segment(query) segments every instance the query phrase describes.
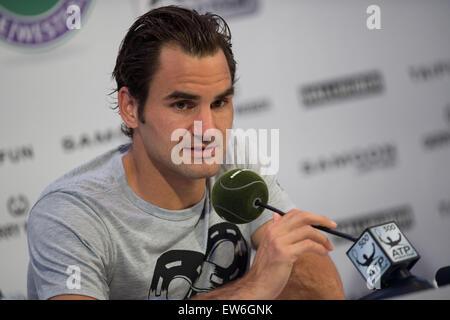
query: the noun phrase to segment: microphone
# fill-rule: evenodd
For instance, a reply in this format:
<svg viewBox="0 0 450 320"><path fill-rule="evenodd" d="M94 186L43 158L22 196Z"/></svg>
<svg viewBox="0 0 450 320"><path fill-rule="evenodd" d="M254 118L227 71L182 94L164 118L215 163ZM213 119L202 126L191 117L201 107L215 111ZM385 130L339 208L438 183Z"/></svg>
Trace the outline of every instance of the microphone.
<svg viewBox="0 0 450 320"><path fill-rule="evenodd" d="M436 282L438 287L441 287L450 284L450 266L446 266L441 268L436 272L435 279Z"/></svg>
<svg viewBox="0 0 450 320"><path fill-rule="evenodd" d="M360 299L368 300L387 298L402 294L434 287L425 280L412 275L409 271L420 258L420 256L394 221L367 228L359 238L321 226L312 226L317 229L354 242L346 254L366 281L368 289L380 289ZM268 189L264 180L256 173L248 169L233 169L222 174L214 184L211 194L211 202L218 215L229 222L239 224L248 223L258 218L265 208L284 216L284 212L267 204L269 197Z"/></svg>
<svg viewBox="0 0 450 320"><path fill-rule="evenodd" d="M258 218L266 208L281 215L285 215L286 213L267 204L269 198L269 194L267 186L264 180L256 173L248 169L233 169L221 175L212 188L211 197L211 201L214 208L218 215L229 222L237 224L248 223ZM320 226L313 226L314 228L354 242L357 238L339 231Z"/></svg>

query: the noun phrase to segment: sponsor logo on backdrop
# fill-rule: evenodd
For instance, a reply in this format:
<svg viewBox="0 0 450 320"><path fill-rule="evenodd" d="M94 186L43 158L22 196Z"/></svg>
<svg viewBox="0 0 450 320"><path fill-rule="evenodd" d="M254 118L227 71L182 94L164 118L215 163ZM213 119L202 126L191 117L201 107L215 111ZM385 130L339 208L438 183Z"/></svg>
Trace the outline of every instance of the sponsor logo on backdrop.
<svg viewBox="0 0 450 320"><path fill-rule="evenodd" d="M21 235L21 231L22 227L20 224L16 223L10 223L6 224L1 224L0 227L0 242L2 241L7 240L18 237ZM25 232L26 228L24 227L23 232Z"/></svg>
<svg viewBox="0 0 450 320"><path fill-rule="evenodd" d="M224 18L228 18L241 15L252 14L258 10L259 4L259 0L150 0L144 8L145 11L158 7L169 5L179 5L188 8L194 9L201 13L210 12L216 13Z"/></svg>
<svg viewBox="0 0 450 320"><path fill-rule="evenodd" d="M29 202L27 197L21 193L17 195L13 195L8 197L5 205L6 209L11 216L17 219L22 220L21 222L15 222L0 224L0 242L6 240L19 237L23 234L23 236L26 236L27 221L26 219L28 215L29 206Z"/></svg>
<svg viewBox="0 0 450 320"><path fill-rule="evenodd" d="M63 137L61 143L64 152L71 152L102 145L115 141L118 143L123 143L127 141L126 137L123 134L119 128L112 128L101 131L96 131L89 133L82 133L76 136L69 136Z"/></svg>
<svg viewBox="0 0 450 320"><path fill-rule="evenodd" d="M380 94L384 91L384 81L380 71L369 71L362 73L356 74L302 86L299 91L303 105L307 107L313 107L330 103Z"/></svg>
<svg viewBox="0 0 450 320"><path fill-rule="evenodd" d="M17 217L22 216L28 213L29 205L29 203L26 197L22 194L15 196L10 196L7 201L7 208L9 213L13 216Z"/></svg>
<svg viewBox="0 0 450 320"><path fill-rule="evenodd" d="M436 131L432 133L428 134L424 137L423 142L425 149L430 150L430 151L444 147L450 146L450 130L447 130L443 129L445 130Z"/></svg>
<svg viewBox="0 0 450 320"><path fill-rule="evenodd" d="M81 28L81 18L85 15L91 0L44 0L34 1L20 0L8 1L2 0L0 3L0 39L15 45L30 47L37 47L52 43L66 35L70 30Z"/></svg>
<svg viewBox="0 0 450 320"><path fill-rule="evenodd" d="M438 205L438 211L441 217L450 217L450 199L444 199L446 200L441 200Z"/></svg>
<svg viewBox="0 0 450 320"><path fill-rule="evenodd" d="M423 139L423 144L425 149L431 151L444 147L450 146L450 128L445 128L447 129L442 129L431 132L426 134ZM450 103L444 109L444 118L446 123L450 126Z"/></svg>
<svg viewBox="0 0 450 320"><path fill-rule="evenodd" d="M409 67L409 72L410 78L414 81L420 82L424 82L432 80L445 79L450 79L450 60L445 61L438 61L430 64L418 66L413 66Z"/></svg>
<svg viewBox="0 0 450 320"><path fill-rule="evenodd" d="M269 100L265 98L261 99L242 103L237 103L234 107L234 112L239 115L245 116L248 115L252 115L270 110L271 108L271 104Z"/></svg>
<svg viewBox="0 0 450 320"><path fill-rule="evenodd" d="M34 158L34 153L33 146L31 145L27 145L23 146L20 146L8 148L0 148L0 168L5 163L13 163L13 164Z"/></svg>
<svg viewBox="0 0 450 320"><path fill-rule="evenodd" d="M336 221L338 225L337 230L350 234L358 238L364 230L369 227L385 223L391 221L395 221L398 226L401 230L409 230L414 224L414 217L412 209L410 205L401 205L399 206L380 210L370 213L357 214L354 218L345 219ZM348 243L346 240L333 236L333 243L340 244Z"/></svg>
<svg viewBox="0 0 450 320"><path fill-rule="evenodd" d="M384 144L359 148L353 150L336 153L328 156L323 156L319 157L315 160L306 160L300 161L299 168L302 173L307 176L312 176L324 173L351 168L355 170L358 173L365 173L373 171L373 170L390 168L395 166L397 161L397 148L394 144L388 143Z"/></svg>

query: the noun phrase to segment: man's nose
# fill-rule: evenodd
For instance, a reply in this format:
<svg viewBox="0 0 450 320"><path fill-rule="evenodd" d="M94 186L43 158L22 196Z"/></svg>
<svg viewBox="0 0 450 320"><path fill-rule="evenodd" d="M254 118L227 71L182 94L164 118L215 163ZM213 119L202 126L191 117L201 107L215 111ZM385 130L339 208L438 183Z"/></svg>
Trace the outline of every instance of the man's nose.
<svg viewBox="0 0 450 320"><path fill-rule="evenodd" d="M196 121L201 121L202 129L202 135L209 129L215 129L215 123L212 111L209 105L207 107L206 105L201 107L197 118Z"/></svg>

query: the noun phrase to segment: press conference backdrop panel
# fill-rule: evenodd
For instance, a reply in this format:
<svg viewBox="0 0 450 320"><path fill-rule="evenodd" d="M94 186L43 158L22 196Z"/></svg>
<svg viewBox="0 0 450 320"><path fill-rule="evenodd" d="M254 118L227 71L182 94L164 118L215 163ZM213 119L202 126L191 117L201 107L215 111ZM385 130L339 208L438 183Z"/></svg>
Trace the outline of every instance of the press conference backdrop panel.
<svg viewBox="0 0 450 320"><path fill-rule="evenodd" d="M358 236L365 227L395 219L422 257L412 272L431 281L438 267L450 264L450 37L450 1L445 1L285 0L118 1L42 1L30 9L22 6L20 2L0 1L0 88L1 92L0 149L0 289L5 296L26 296L26 273L28 261L26 226L29 210L46 185L70 169L127 140L120 132L120 116L110 109L115 104L111 76L120 42L136 17L154 7L169 4L185 5L203 11L215 11L225 17L231 28L237 65L234 128L280 129L280 156L279 181L299 209L325 215L337 221L341 230ZM342 277L347 298L357 298L368 293L365 283L345 254L351 243L329 236L336 248L331 255ZM79 7L78 30L72 11L65 11L71 3ZM58 22L71 17L67 25ZM375 3L379 10L369 9Z"/></svg>

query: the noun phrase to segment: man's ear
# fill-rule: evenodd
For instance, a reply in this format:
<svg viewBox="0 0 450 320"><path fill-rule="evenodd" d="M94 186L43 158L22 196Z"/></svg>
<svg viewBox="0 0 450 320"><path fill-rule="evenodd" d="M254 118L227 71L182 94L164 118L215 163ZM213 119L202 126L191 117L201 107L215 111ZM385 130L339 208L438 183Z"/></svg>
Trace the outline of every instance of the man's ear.
<svg viewBox="0 0 450 320"><path fill-rule="evenodd" d="M118 93L118 104L121 118L126 125L131 128L135 129L138 125L139 121L138 114L138 103L136 99L131 95L127 87L121 87Z"/></svg>

